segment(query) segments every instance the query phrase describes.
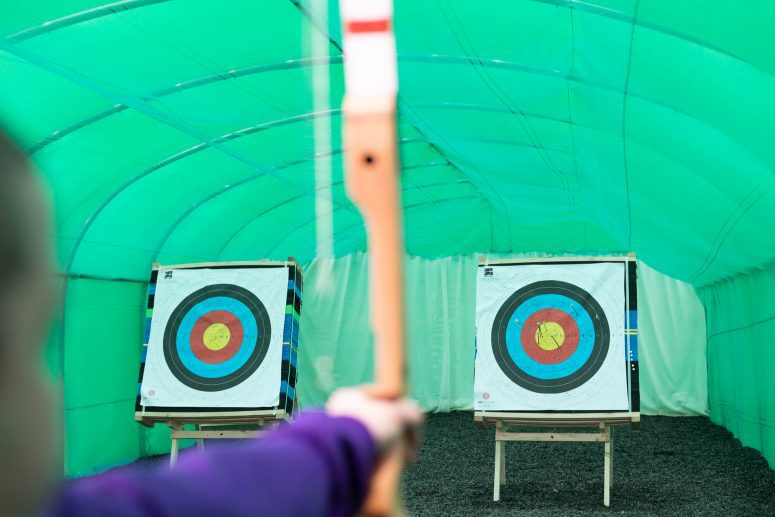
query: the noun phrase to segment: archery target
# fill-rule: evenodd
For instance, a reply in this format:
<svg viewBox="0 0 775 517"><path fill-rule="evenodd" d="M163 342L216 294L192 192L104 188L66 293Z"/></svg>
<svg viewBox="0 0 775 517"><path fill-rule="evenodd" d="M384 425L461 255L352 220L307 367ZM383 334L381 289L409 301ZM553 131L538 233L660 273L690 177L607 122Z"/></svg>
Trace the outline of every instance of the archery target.
<svg viewBox="0 0 775 517"><path fill-rule="evenodd" d="M480 410L544 411L605 410L627 410L629 406L624 332L625 310L624 263L576 263L493 266L480 269L477 286L477 346L475 388L475 409Z"/></svg>
<svg viewBox="0 0 775 517"><path fill-rule="evenodd" d="M272 407L278 405L282 354L282 339L288 279L287 268L218 269L160 269L158 276L148 349L141 389L141 405L153 407Z"/></svg>

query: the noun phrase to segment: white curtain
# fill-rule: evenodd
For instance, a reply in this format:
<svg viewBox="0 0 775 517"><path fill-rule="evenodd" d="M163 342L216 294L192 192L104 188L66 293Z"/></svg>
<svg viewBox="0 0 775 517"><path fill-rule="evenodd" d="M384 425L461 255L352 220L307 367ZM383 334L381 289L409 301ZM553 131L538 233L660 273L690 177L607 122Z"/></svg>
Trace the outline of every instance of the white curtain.
<svg viewBox="0 0 775 517"><path fill-rule="evenodd" d="M432 260L412 257L406 259L410 392L426 410L441 411L473 408L475 294L477 258L473 255ZM321 405L335 387L361 384L371 381L373 372L373 342L368 323L368 275L366 254L357 253L335 259L317 259L306 265L300 340L299 394L302 407ZM691 286L663 275L639 262L640 369L642 412L649 414L687 415L707 413L707 400L704 309Z"/></svg>
<svg viewBox="0 0 775 517"><path fill-rule="evenodd" d="M666 415L704 415L708 413L706 339L705 310L693 287L685 283L659 273L641 262L638 271L638 284L641 400L644 413Z"/></svg>

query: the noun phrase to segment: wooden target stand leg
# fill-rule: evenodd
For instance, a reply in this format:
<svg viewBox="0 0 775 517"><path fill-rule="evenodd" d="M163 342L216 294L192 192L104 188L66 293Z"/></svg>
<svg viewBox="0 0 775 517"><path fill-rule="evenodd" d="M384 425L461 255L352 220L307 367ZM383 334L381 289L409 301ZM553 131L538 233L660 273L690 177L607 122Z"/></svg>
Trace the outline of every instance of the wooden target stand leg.
<svg viewBox="0 0 775 517"><path fill-rule="evenodd" d="M613 485L613 428L605 424L601 424L601 432L606 435L607 439L604 443L604 506L609 507L610 505L610 492Z"/></svg>
<svg viewBox="0 0 775 517"><path fill-rule="evenodd" d="M169 425L172 430L171 438L170 463L169 461L170 468L173 468L177 462L179 449L179 439L176 435L176 433L180 432L180 424L171 421Z"/></svg>
<svg viewBox="0 0 775 517"><path fill-rule="evenodd" d="M506 442L496 438L495 445L495 467L494 476L493 501L500 501L500 487L506 484L505 454ZM501 426L500 421L496 425L496 429L500 430Z"/></svg>
<svg viewBox="0 0 775 517"><path fill-rule="evenodd" d="M506 442L501 442L500 460L501 464L500 467L500 486L506 485Z"/></svg>

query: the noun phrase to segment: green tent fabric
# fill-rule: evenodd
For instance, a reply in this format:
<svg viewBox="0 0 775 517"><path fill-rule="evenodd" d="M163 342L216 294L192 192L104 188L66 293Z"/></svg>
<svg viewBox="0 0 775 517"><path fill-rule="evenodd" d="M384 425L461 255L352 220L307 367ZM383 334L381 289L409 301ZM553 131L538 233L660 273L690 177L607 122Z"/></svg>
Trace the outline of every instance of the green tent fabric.
<svg viewBox="0 0 775 517"><path fill-rule="evenodd" d="M769 357L772 351L772 337L775 327L775 266L747 275L741 275L707 287L701 290L708 316L708 365L710 416L713 421L728 428L745 445L760 449L771 465L775 465L775 369Z"/></svg>
<svg viewBox="0 0 775 517"><path fill-rule="evenodd" d="M491 253L597 254L633 251L655 270L699 289L707 313L709 405L712 417L761 450L773 465L772 401L757 391L768 378L746 369L772 367L771 359L743 360L759 346L775 311L771 290L762 293L752 279L767 278L775 259L775 190L775 125L775 41L771 36L775 5L768 1L569 0L427 1L397 0L396 19L400 83L399 114L407 252L428 259ZM342 55L336 1L325 14L305 0L123 0L104 5L97 0L37 0L4 5L0 18L0 119L28 152L46 180L56 204L54 237L63 290L61 321L51 336L50 364L64 381L68 448L83 433L112 432L135 448L69 456L69 472L81 472L163 447L161 430L146 435L123 425L132 395L124 386L134 374L145 280L152 263L296 257L306 264L315 258L314 122L323 120L330 129L334 252L344 263L366 247L362 221L344 193L341 164ZM323 69L330 74L330 107L313 110L311 73ZM675 382L675 364L656 375L664 394L689 388ZM441 407L465 407L462 390L429 395ZM308 43L311 34L323 34L329 41L327 52L311 54ZM685 408L688 413L703 412L701 389ZM678 399L661 399L666 413L680 411ZM437 280L458 278L451 265ZM755 297L755 306L739 303L744 296ZM740 351L739 364L725 360ZM680 304L691 298L683 287ZM656 319L652 332L665 327Z"/></svg>

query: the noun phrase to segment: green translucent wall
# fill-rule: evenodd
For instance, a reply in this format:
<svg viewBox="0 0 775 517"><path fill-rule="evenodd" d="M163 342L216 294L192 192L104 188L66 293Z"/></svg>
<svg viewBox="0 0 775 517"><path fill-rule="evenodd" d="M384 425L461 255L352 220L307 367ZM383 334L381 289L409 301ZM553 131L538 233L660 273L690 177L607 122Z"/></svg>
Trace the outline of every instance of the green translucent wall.
<svg viewBox="0 0 775 517"><path fill-rule="evenodd" d="M775 366L771 358L775 328L775 267L770 267L750 275L740 275L701 290L708 313L708 364L710 415L713 421L728 428L745 445L760 449L771 466L775 466Z"/></svg>
<svg viewBox="0 0 775 517"><path fill-rule="evenodd" d="M633 251L656 270L712 293L724 285L744 290L749 273L773 264L775 215L775 39L771 38L775 4L767 0L592 0L396 1L400 83L399 118L408 253L427 258L490 253L588 254ZM140 283L109 284L111 279L145 280L152 263L296 257L307 264L315 255L312 122L322 119L330 124L333 158L334 244L338 257L366 249L362 220L347 199L342 184L339 104L342 94L341 31L303 0L126 0L103 5L97 0L30 0L0 7L0 119L30 154L51 188L56 204L56 250L65 285L62 325L51 339L58 370L64 371L66 414L90 411L95 420L115 417L131 395L123 392L90 393L76 367L134 363L129 335L139 334ZM710 361L709 402L740 405L733 393L749 393L754 378L716 369ZM711 350L724 339L711 337L730 315L731 294L705 299ZM313 113L310 88L313 69L330 72L331 106ZM331 44L324 55L311 55L307 44L313 31L324 31ZM94 310L101 314L110 339L84 333ZM70 415L68 438L93 425ZM160 441L134 430L138 451ZM724 426L746 425L740 411L730 411ZM756 413L744 413L759 423L765 409L759 405ZM336 1L331 2L330 20L337 20ZM129 378L131 368L114 375ZM761 431L772 440L775 430Z"/></svg>

